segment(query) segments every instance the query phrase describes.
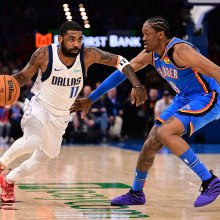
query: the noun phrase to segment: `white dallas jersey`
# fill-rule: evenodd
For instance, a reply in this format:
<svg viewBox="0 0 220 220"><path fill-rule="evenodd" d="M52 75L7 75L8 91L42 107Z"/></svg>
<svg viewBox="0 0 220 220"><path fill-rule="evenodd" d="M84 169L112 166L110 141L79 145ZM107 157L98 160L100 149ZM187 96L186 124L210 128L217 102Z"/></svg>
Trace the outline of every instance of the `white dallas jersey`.
<svg viewBox="0 0 220 220"><path fill-rule="evenodd" d="M84 48L82 44L81 51L76 58L74 64L69 68L62 63L58 55L58 50L59 44L52 44L48 46L49 56L49 60L47 68L44 74L39 67L38 76L31 90L31 95L27 98L30 99L33 95L37 96L40 102L51 114L60 116L64 115L68 115L70 114L69 110L82 88L86 75L85 77L84 52Z"/></svg>

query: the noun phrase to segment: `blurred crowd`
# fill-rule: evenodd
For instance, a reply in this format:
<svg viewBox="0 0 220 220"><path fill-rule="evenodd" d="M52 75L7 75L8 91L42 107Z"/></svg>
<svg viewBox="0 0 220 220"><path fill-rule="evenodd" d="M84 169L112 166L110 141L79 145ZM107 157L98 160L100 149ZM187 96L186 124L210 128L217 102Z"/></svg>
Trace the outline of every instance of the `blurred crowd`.
<svg viewBox="0 0 220 220"><path fill-rule="evenodd" d="M119 89L113 88L105 95L95 102L94 102L87 115L81 120L82 112L80 111L72 114L72 119L69 123L68 127L64 136L64 143L74 143L109 142L122 141L129 140L134 135L147 137L149 132L157 118L172 102L172 98L173 98L168 90L163 91L161 99L158 89L149 89L149 97L145 104L143 104L138 108L131 104L130 93L127 93L127 98L124 98L118 93ZM92 92L91 86L85 85L79 98L87 98Z"/></svg>
<svg viewBox="0 0 220 220"><path fill-rule="evenodd" d="M65 3L69 4L70 10L74 21L78 22L83 28L84 24L79 11L79 4L84 3L91 27L90 32L94 36L105 35L110 30L116 29L135 30L135 35L142 36L141 30L143 22L151 17L160 15L167 19L170 25L172 35L181 38L185 37L186 29L185 20L189 14L191 8L184 5L183 0L145 0L127 1L123 0L119 1L103 1L99 0L91 1L68 1L54 0L52 3L48 0L40 1L34 0L30 2L23 0L17 1L13 0L4 2L4 5L0 9L0 74L12 75L22 70L35 50L35 42L34 33L38 32L42 34L47 34L49 29L59 29L60 25L67 20L61 4ZM88 114L84 119L80 119L82 113L78 112L72 115L72 119L68 126L66 134L64 136L64 142L91 142L122 141L136 135L148 137L147 136L154 123L154 121L167 106L172 103L172 99L175 94L167 83L160 76L153 67L149 66L138 73L138 77L148 90L149 98L144 105L137 107L131 104L130 94L131 90L131 83L127 80L120 84L117 88L110 91L106 95L95 102ZM22 135L22 132L19 124L23 113L22 108L23 103L28 96L31 88L36 77L36 75L28 84L21 88L21 93L18 102L6 107L0 107L0 139L1 143L12 142ZM220 66L220 47L218 46L220 43L218 23L218 19L220 9L218 8L208 14L204 19L208 22L209 58ZM86 97L115 69L98 65L94 65L89 70L85 85L80 97ZM126 49L118 48L106 48L106 50L124 56L129 60L138 54L142 50L139 48L130 48Z"/></svg>
<svg viewBox="0 0 220 220"><path fill-rule="evenodd" d="M119 29L122 30L135 30L137 37L142 35L141 29L144 21L151 17L160 15L167 19L170 25L172 35L181 38L186 35L186 18L188 18L191 7L185 6L183 0L144 0L128 1L124 0L118 1L114 0L110 1L103 1L99 0L91 1L85 0L82 2L78 0L74 1L66 0L65 3L69 3L72 19L77 22L83 27L84 25L79 9L79 4L83 3L86 10L91 28L88 33L94 36L102 36L108 33L109 30ZM47 34L49 29L59 29L60 25L67 20L62 6L64 1L58 0L54 0L52 4L50 0L39 1L35 0L30 2L23 0L17 1L13 0L11 1L5 1L0 10L0 72L8 70L2 70L1 65L6 66L12 69L14 64L19 70L26 63L35 49L35 44L34 33L38 32L42 34ZM219 37L218 18L220 9L218 8L209 13L205 19L208 23L209 33L209 42L210 58L218 62L220 50L219 45L220 41ZM131 54L126 58L132 58L135 54ZM129 50L124 52L129 54Z"/></svg>

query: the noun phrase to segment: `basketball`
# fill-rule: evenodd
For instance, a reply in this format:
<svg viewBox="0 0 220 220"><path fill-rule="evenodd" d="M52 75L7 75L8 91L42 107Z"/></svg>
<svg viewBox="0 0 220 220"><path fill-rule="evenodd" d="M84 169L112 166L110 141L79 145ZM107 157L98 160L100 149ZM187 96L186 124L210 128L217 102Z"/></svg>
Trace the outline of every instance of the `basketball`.
<svg viewBox="0 0 220 220"><path fill-rule="evenodd" d="M7 106L15 102L18 98L20 94L20 87L16 79L8 75L0 75L0 106Z"/></svg>

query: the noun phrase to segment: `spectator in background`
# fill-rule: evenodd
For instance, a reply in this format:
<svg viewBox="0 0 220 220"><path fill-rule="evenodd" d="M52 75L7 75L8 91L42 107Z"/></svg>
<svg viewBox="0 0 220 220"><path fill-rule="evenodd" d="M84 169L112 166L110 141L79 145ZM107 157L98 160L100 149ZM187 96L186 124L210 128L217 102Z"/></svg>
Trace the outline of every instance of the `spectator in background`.
<svg viewBox="0 0 220 220"><path fill-rule="evenodd" d="M108 121L108 116L106 108L104 103L101 99L97 99L93 104L90 109L90 111L95 117L95 122L93 126L93 129L96 130L100 130L102 134L102 141L105 142L107 141L107 137Z"/></svg>
<svg viewBox="0 0 220 220"><path fill-rule="evenodd" d="M77 111L73 119L73 125L75 130L74 131L72 135L73 139L73 142L78 143L95 143L99 142L102 136L102 133L99 131L94 131L92 128L92 127L95 123L95 117L89 112L82 120L81 117L83 113L82 111Z"/></svg>
<svg viewBox="0 0 220 220"><path fill-rule="evenodd" d="M95 87L93 91L98 88L101 83L101 81L100 83L99 81L95 83ZM101 98L100 96L100 100L102 100L106 97L105 96L104 94Z"/></svg>
<svg viewBox="0 0 220 220"><path fill-rule="evenodd" d="M111 139L112 137L112 140L120 140L121 136L121 131L123 122L122 118L124 105L123 99L119 96L118 97L116 88L112 88L114 89L109 90L107 94L107 97L103 100L105 104L107 111L108 115L108 119L110 126L109 133Z"/></svg>
<svg viewBox="0 0 220 220"><path fill-rule="evenodd" d="M166 89L163 93L162 99L158 100L155 105L154 114L154 120L156 120L162 113L166 108L167 110L167 107L173 103L173 100L171 98L170 92L167 90Z"/></svg>
<svg viewBox="0 0 220 220"><path fill-rule="evenodd" d="M86 98L90 95L92 90L91 86L87 85L83 87L83 93L82 98Z"/></svg>
<svg viewBox="0 0 220 220"><path fill-rule="evenodd" d="M100 86L101 82L99 82L99 81L95 83L95 89L96 89Z"/></svg>
<svg viewBox="0 0 220 220"><path fill-rule="evenodd" d="M8 142L9 138L11 125L8 119L9 119L8 108L4 107L5 106L0 106L0 144L4 144L4 143ZM5 138L3 137L4 135L4 131L6 128L5 134Z"/></svg>
<svg viewBox="0 0 220 220"><path fill-rule="evenodd" d="M157 89L155 89L151 88L149 91L149 97L147 101L145 102L146 110L146 131L145 129L146 133L145 136L147 137L149 133L149 132L153 126L154 124L154 111L155 105L158 99L157 96L158 98L158 93Z"/></svg>
<svg viewBox="0 0 220 220"><path fill-rule="evenodd" d="M10 71L8 67L7 68L6 66L2 68L2 74L5 75L10 75Z"/></svg>
<svg viewBox="0 0 220 220"><path fill-rule="evenodd" d="M22 109L19 105L18 100L11 105L11 106L9 110L9 118L12 128L11 126L10 138L10 142L12 143L16 140L22 136L22 131L20 125L21 118L23 114L23 110Z"/></svg>

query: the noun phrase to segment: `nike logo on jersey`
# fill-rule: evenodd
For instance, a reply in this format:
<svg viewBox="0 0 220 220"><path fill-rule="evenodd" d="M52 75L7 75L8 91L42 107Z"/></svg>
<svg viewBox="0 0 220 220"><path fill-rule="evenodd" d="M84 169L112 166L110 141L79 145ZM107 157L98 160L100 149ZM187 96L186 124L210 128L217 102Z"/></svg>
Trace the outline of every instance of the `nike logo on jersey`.
<svg viewBox="0 0 220 220"><path fill-rule="evenodd" d="M80 84L82 77L77 78L73 78L59 77L53 76L52 81L52 85L63 86L72 86Z"/></svg>
<svg viewBox="0 0 220 220"><path fill-rule="evenodd" d="M156 60L160 58L158 57L156 58L153 59Z"/></svg>
<svg viewBox="0 0 220 220"><path fill-rule="evenodd" d="M64 69L55 69L57 68L53 69L56 71L60 71Z"/></svg>
<svg viewBox="0 0 220 220"><path fill-rule="evenodd" d="M70 121L70 120L66 121L64 122L66 123Z"/></svg>

